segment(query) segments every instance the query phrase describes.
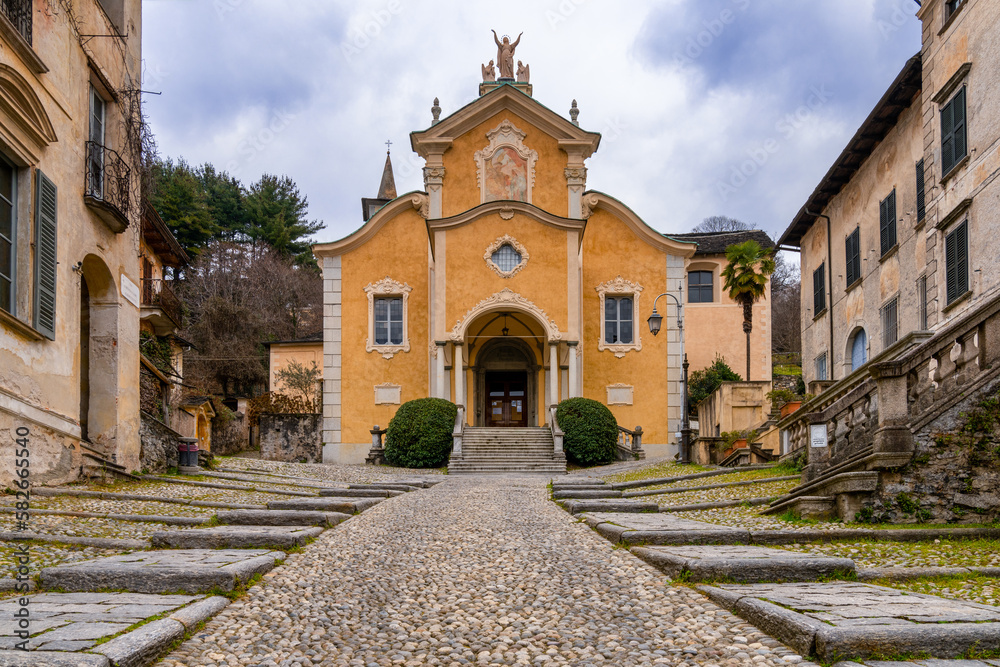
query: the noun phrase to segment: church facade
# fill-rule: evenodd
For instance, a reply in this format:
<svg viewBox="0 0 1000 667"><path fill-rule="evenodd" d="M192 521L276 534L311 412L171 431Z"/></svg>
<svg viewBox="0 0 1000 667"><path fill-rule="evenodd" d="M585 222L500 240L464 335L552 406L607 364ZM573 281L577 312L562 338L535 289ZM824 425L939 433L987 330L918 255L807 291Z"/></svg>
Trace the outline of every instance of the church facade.
<svg viewBox="0 0 1000 667"><path fill-rule="evenodd" d="M373 425L385 426L401 403L421 397L440 397L464 406L467 425L493 427L546 426L550 407L567 398L582 396L607 404L622 427L642 426L648 457L676 454L682 415L682 362L685 351L692 371L708 366L719 353L738 372L747 367L741 309L723 293L720 274L725 265L725 246L745 239L746 234L664 236L618 199L587 187L587 160L598 150L601 136L578 127L575 103L569 120L534 100L528 82L484 81L478 98L443 119L435 101L431 127L411 133L411 147L424 161L424 191L397 196L384 177L379 199L365 199L365 226L343 240L313 246L324 276L323 387L324 461L360 464L369 450ZM753 380L770 380L770 301L766 298L755 307L751 360ZM684 348L673 298L664 297L655 305L665 317L660 335L652 335L646 323L656 297L666 292L684 304ZM770 244L763 232L751 232L757 240Z"/></svg>

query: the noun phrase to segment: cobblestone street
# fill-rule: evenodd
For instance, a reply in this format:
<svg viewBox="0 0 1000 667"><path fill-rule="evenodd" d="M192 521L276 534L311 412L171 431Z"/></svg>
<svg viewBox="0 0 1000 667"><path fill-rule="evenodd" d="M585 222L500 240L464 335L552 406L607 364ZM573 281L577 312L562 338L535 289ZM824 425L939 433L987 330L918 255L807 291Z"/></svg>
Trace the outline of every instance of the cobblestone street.
<svg viewBox="0 0 1000 667"><path fill-rule="evenodd" d="M614 665L675 664L808 664L787 648L685 586L671 585L665 576L601 537L547 499L547 477L450 477L433 488L391 499L329 531L268 575L160 663L171 667L223 665L307 666L312 665L533 664Z"/></svg>

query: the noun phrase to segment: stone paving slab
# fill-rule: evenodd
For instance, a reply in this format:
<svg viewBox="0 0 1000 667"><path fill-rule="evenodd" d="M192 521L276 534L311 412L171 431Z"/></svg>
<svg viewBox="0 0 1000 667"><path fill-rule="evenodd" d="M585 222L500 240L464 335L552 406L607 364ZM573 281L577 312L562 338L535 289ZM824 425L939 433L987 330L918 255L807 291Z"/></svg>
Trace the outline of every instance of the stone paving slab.
<svg viewBox="0 0 1000 667"><path fill-rule="evenodd" d="M267 504L267 509L278 510L296 510L317 511L338 512L352 515L363 511L381 502L383 498L365 498L326 497L316 498L273 501Z"/></svg>
<svg viewBox="0 0 1000 667"><path fill-rule="evenodd" d="M659 509L657 503L630 500L612 499L596 499L586 500L572 499L561 502L565 509L574 515L586 512L609 512L632 513L658 513Z"/></svg>
<svg viewBox="0 0 1000 667"><path fill-rule="evenodd" d="M402 495L406 491L385 489L370 489L350 488L346 489L340 488L325 488L319 490L318 495L322 497L355 498L388 498Z"/></svg>
<svg viewBox="0 0 1000 667"><path fill-rule="evenodd" d="M126 590L148 594L179 591L198 593L216 589L230 591L247 582L255 575L266 573L287 556L283 552L266 550L198 550L147 551L108 557L42 569L40 577L43 586L71 591L90 591L103 589ZM81 602L104 599L104 593L77 593L77 600ZM43 595L35 597L39 604L47 603L47 598ZM162 599L150 595L147 600Z"/></svg>
<svg viewBox="0 0 1000 667"><path fill-rule="evenodd" d="M420 486L410 485L399 483L371 483L367 484L349 484L348 489L362 489L389 490L411 492L424 487Z"/></svg>
<svg viewBox="0 0 1000 667"><path fill-rule="evenodd" d="M226 525L286 526L313 526L332 527L348 519L351 515L335 512L283 510L227 510L216 513L219 523Z"/></svg>
<svg viewBox="0 0 1000 667"><path fill-rule="evenodd" d="M821 661L920 654L940 658L960 657L973 649L983 652L1000 650L1000 608L986 605L852 582L769 584L698 586L713 601L730 610L805 655L816 655Z"/></svg>
<svg viewBox="0 0 1000 667"><path fill-rule="evenodd" d="M18 598L0 602L0 666L17 667L102 667L107 665L138 667L148 664L184 633L215 615L230 603L226 598L182 595L152 595L128 593L44 593L25 596L29 604L23 606ZM28 624L25 628L14 615L20 612L27 614ZM129 629L158 615L163 618ZM17 644L25 641L28 651L16 649ZM16 633L23 631L29 633L27 641Z"/></svg>
<svg viewBox="0 0 1000 667"><path fill-rule="evenodd" d="M745 583L796 581L815 581L819 578L837 574L848 575L855 572L855 562L849 558L823 557L756 546L734 545L710 545L706 546L676 546L632 547L631 552L675 579L686 575L690 581L701 582L728 580Z"/></svg>
<svg viewBox="0 0 1000 667"><path fill-rule="evenodd" d="M553 489L564 488L593 487L597 487L608 486L603 480L590 478L562 478L560 479L554 478L551 483Z"/></svg>
<svg viewBox="0 0 1000 667"><path fill-rule="evenodd" d="M606 538L616 543L625 543L631 545L679 545L702 544L746 544L750 543L749 532L743 529L684 519L672 514L662 513L586 512L583 516L585 522Z"/></svg>
<svg viewBox="0 0 1000 667"><path fill-rule="evenodd" d="M306 545L308 541L322 533L323 528L310 526L297 526L224 525L180 531L164 531L152 533L151 542L154 548L201 549L246 549L263 548L282 549Z"/></svg>

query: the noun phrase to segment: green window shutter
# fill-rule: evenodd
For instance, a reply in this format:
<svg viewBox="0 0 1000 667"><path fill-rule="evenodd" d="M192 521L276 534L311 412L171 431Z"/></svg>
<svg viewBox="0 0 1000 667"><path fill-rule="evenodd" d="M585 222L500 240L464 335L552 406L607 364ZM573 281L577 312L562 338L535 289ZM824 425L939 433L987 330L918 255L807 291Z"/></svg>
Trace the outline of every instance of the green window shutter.
<svg viewBox="0 0 1000 667"><path fill-rule="evenodd" d="M826 306L825 295L825 264L821 264L813 273L814 301L814 309L813 314L814 316L825 310Z"/></svg>
<svg viewBox="0 0 1000 667"><path fill-rule="evenodd" d="M948 174L967 154L966 112L966 90L964 86L941 110L942 156L942 174Z"/></svg>
<svg viewBox="0 0 1000 667"><path fill-rule="evenodd" d="M924 220L926 215L925 192L924 161L922 158L916 165L916 184L917 188L916 192L917 204L917 221L920 222Z"/></svg>
<svg viewBox="0 0 1000 667"><path fill-rule="evenodd" d="M964 86L954 98L951 104L954 108L953 112L954 134L954 160L956 164L966 156L967 150L966 123L966 95L965 90Z"/></svg>
<svg viewBox="0 0 1000 667"><path fill-rule="evenodd" d="M968 291L968 222L965 221L945 237L946 291L947 302L950 303L964 294Z"/></svg>
<svg viewBox="0 0 1000 667"><path fill-rule="evenodd" d="M895 189L885 200L880 203L880 249L883 256L896 245L897 236L896 233L896 218Z"/></svg>
<svg viewBox="0 0 1000 667"><path fill-rule="evenodd" d="M57 186L39 170L37 174L35 229L36 260L35 265L34 328L51 340L55 339L57 288Z"/></svg>

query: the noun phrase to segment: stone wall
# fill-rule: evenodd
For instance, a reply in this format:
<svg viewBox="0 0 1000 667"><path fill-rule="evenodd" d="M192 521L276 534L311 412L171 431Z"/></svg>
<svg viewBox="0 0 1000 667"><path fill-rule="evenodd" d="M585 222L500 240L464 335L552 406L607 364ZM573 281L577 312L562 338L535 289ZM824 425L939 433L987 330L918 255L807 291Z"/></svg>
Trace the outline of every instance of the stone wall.
<svg viewBox="0 0 1000 667"><path fill-rule="evenodd" d="M217 417L212 423L212 453L218 455L232 455L247 450L249 446L249 428L245 416L241 413L235 413L233 418L225 421Z"/></svg>
<svg viewBox="0 0 1000 667"><path fill-rule="evenodd" d="M178 448L181 435L148 413L142 412L140 423L140 464L143 469L154 473L163 472L178 465Z"/></svg>
<svg viewBox="0 0 1000 667"><path fill-rule="evenodd" d="M20 457L15 454L26 446L30 453L28 457L29 481L32 486L56 486L76 481L80 477L81 457L74 437L21 416L0 409L0 486L12 488L13 482L20 479L16 462Z"/></svg>
<svg viewBox="0 0 1000 667"><path fill-rule="evenodd" d="M987 523L1000 518L1000 454L997 444L1000 440L1000 413L996 404L983 408L984 398L995 397L1000 388L999 381L984 392L977 392L960 402L915 433L915 452L911 463L897 471L882 473L877 491L861 512L867 520L897 523L929 522L938 523ZM986 431L964 434L962 430L971 416L988 427ZM973 443L980 443L981 449L977 449Z"/></svg>
<svg viewBox="0 0 1000 667"><path fill-rule="evenodd" d="M261 414L260 419L260 438L261 458L267 460L314 463L322 461L322 416L314 414Z"/></svg>

